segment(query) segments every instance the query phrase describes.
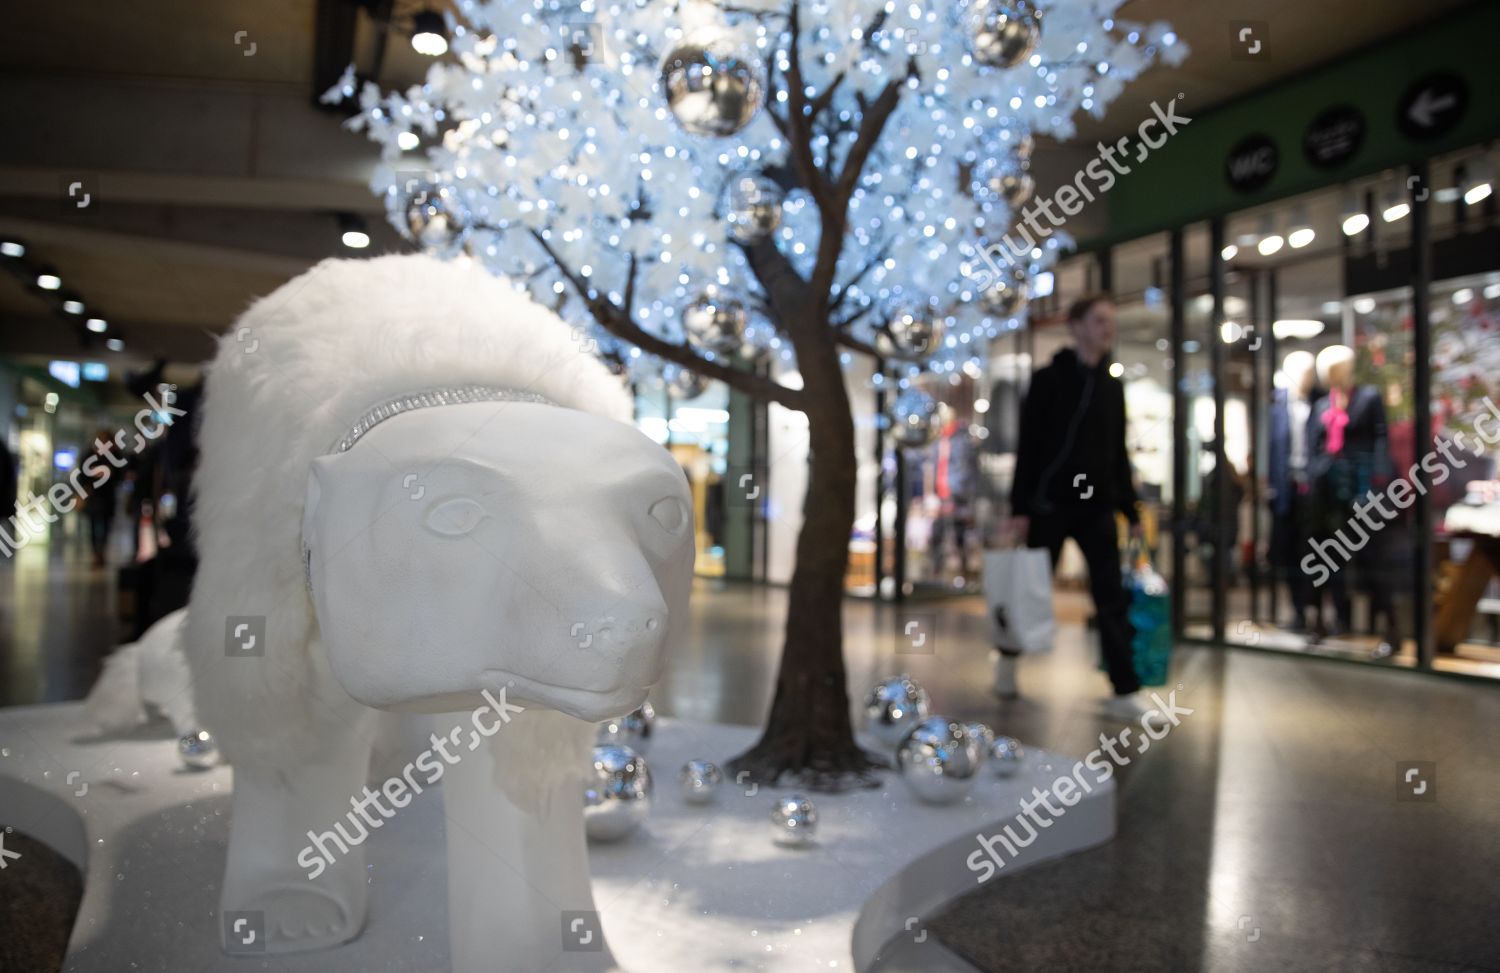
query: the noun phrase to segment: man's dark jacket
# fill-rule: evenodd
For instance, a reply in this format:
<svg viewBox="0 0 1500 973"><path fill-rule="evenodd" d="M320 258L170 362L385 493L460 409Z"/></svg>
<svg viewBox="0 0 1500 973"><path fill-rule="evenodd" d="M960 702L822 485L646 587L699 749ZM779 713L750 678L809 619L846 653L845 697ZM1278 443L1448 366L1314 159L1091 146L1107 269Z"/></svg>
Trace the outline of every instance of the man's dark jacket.
<svg viewBox="0 0 1500 973"><path fill-rule="evenodd" d="M1011 501L1013 515L1033 517L1084 509L1119 510L1133 524L1137 522L1137 498L1126 448L1126 419L1123 384L1107 372L1107 358L1091 369L1083 365L1072 348L1060 350L1051 363L1034 374L1021 411L1020 436Z"/></svg>

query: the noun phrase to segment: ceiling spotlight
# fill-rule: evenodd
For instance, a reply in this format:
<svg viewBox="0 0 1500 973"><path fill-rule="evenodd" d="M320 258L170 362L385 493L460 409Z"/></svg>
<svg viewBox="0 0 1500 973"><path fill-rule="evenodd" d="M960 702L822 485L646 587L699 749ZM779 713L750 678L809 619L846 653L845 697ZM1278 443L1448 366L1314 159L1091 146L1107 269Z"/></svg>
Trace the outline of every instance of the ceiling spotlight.
<svg viewBox="0 0 1500 973"><path fill-rule="evenodd" d="M369 247L370 241L367 225L362 218L354 214L345 214L338 216L342 233L341 239L344 246L353 249L363 249Z"/></svg>
<svg viewBox="0 0 1500 973"><path fill-rule="evenodd" d="M1284 239L1280 234L1273 233L1263 237L1257 245L1257 249L1260 254L1264 256L1270 256L1280 251L1285 243Z"/></svg>
<svg viewBox="0 0 1500 973"><path fill-rule="evenodd" d="M74 299L68 299L63 302L62 307L65 312L69 314L78 315L82 314L86 308L81 301Z"/></svg>
<svg viewBox="0 0 1500 973"><path fill-rule="evenodd" d="M110 338L106 340L106 346L110 351L119 352L123 351L125 346L123 341L119 338Z"/></svg>
<svg viewBox="0 0 1500 973"><path fill-rule="evenodd" d="M1471 303L1474 299L1474 291L1469 288L1461 288L1452 293L1452 302L1456 305L1462 306Z"/></svg>
<svg viewBox="0 0 1500 973"><path fill-rule="evenodd" d="M448 49L446 24L442 15L434 10L429 9L417 13L413 19L413 32L411 42L413 48L417 53L431 57L437 57L446 53Z"/></svg>
<svg viewBox="0 0 1500 973"><path fill-rule="evenodd" d="M1347 191L1343 194L1341 209L1341 226L1343 233L1347 236L1354 236L1366 230L1370 224L1370 218L1364 207L1352 191Z"/></svg>
<svg viewBox="0 0 1500 973"><path fill-rule="evenodd" d="M1467 167L1466 171L1461 175L1460 186L1465 204L1476 205L1489 197L1492 193L1492 184L1494 177L1494 170L1487 158L1481 157Z"/></svg>
<svg viewBox="0 0 1500 973"><path fill-rule="evenodd" d="M24 256L26 249L24 245L18 242L6 240L7 241L0 241L0 254L6 257L17 258Z"/></svg>
<svg viewBox="0 0 1500 973"><path fill-rule="evenodd" d="M1234 244L1228 244L1222 248L1220 256L1223 261L1228 261L1233 260L1239 251L1239 247Z"/></svg>
<svg viewBox="0 0 1500 973"><path fill-rule="evenodd" d="M1387 223L1392 223L1400 220L1409 215L1411 207L1408 201L1391 190L1384 196L1384 207L1382 213L1382 219Z"/></svg>
<svg viewBox="0 0 1500 973"><path fill-rule="evenodd" d="M420 138L416 133L409 131L403 131L398 133L396 141L399 149L403 151L411 151L417 148L420 144Z"/></svg>
<svg viewBox="0 0 1500 973"><path fill-rule="evenodd" d="M1277 340L1303 340L1315 337L1324 331L1325 326L1322 321L1314 319L1280 319L1273 323L1273 333Z"/></svg>
<svg viewBox="0 0 1500 973"><path fill-rule="evenodd" d="M1490 284L1485 287L1482 292L1485 299L1490 300L1500 299L1500 284Z"/></svg>
<svg viewBox="0 0 1500 973"><path fill-rule="evenodd" d="M1364 314L1370 314L1376 309L1376 301L1370 297L1362 297L1354 300L1352 306L1357 313Z"/></svg>
<svg viewBox="0 0 1500 973"><path fill-rule="evenodd" d="M55 291L61 288L61 279L57 275L50 273L40 273L36 278L36 286L43 290Z"/></svg>
<svg viewBox="0 0 1500 973"><path fill-rule="evenodd" d="M95 317L91 317L86 322L86 328L90 331L96 333L104 333L107 329L107 323L105 319Z"/></svg>
<svg viewBox="0 0 1500 973"><path fill-rule="evenodd" d="M1286 238L1286 242L1292 249L1300 249L1312 243L1316 235L1310 224L1305 207L1298 206L1293 210L1289 223L1290 228Z"/></svg>

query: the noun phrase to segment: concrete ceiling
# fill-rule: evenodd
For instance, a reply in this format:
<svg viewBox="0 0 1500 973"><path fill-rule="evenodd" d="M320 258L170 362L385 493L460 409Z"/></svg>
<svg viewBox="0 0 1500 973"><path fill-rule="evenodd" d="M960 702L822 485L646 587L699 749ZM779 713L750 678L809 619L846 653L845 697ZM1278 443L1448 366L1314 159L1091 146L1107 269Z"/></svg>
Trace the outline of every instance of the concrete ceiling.
<svg viewBox="0 0 1500 973"><path fill-rule="evenodd" d="M368 219L376 252L405 246L383 222L380 205L365 187L375 157L368 142L341 129L341 116L313 104L320 63L344 54L366 69L378 61L380 83L393 87L418 81L429 62L409 49L405 31L421 0L369 0L372 8L389 7L393 28L342 0L221 0L12 4L0 48L0 236L20 239L128 343L118 364L159 357L191 362L211 353L211 335L223 332L246 305L322 257L340 254L338 213L361 213ZM1080 119L1084 145L1132 129L1151 108L1183 91L1192 110L1203 110L1461 7L1461 0L1257 3L1252 11L1215 0L1133 0L1121 14L1139 21L1169 20L1194 52L1180 69L1157 69L1132 84L1104 121ZM8 275L0 275L0 353L22 356L80 356L79 327L56 312L56 303ZM1264 57L1231 59L1231 19L1267 22ZM1042 146L1035 163L1044 188L1048 169L1071 172L1074 148ZM66 194L75 181L92 197L82 210Z"/></svg>

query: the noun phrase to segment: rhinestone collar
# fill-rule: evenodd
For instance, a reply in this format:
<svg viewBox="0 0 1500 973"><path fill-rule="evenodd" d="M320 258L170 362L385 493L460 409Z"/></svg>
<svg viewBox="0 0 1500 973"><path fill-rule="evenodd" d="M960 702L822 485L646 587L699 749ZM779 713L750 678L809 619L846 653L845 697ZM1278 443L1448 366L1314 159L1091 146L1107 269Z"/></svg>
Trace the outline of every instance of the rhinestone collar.
<svg viewBox="0 0 1500 973"><path fill-rule="evenodd" d="M367 410L327 452L335 454L347 451L371 430L381 423L396 416L421 409L439 406L486 402L521 402L549 405L557 405L553 401L537 393L515 389L475 385L431 389L399 395L381 402Z"/></svg>

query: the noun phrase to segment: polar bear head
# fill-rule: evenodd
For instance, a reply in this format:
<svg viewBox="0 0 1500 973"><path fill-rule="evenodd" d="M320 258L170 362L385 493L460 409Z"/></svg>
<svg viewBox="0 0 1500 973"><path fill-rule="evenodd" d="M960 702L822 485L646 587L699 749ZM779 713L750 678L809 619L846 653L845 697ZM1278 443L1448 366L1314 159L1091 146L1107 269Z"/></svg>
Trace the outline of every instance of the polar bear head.
<svg viewBox="0 0 1500 973"><path fill-rule="evenodd" d="M661 674L665 647L685 617L695 548L688 481L670 454L629 425L507 389L473 388L413 394L373 408L368 419L312 464L304 510L303 538L309 584L330 666L348 693L369 706L439 713L483 705L482 690L506 690L511 701L554 709L588 721L609 718L636 708Z"/></svg>

